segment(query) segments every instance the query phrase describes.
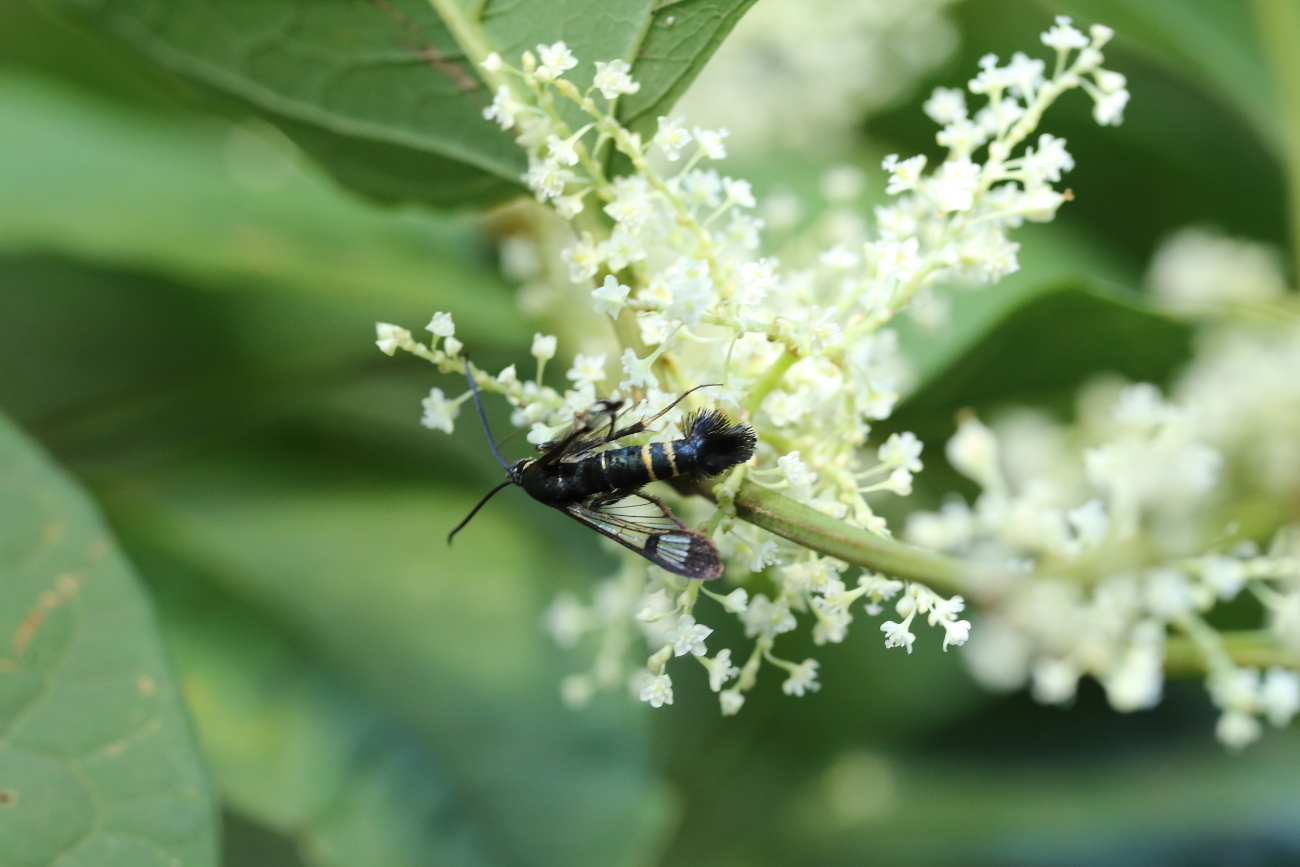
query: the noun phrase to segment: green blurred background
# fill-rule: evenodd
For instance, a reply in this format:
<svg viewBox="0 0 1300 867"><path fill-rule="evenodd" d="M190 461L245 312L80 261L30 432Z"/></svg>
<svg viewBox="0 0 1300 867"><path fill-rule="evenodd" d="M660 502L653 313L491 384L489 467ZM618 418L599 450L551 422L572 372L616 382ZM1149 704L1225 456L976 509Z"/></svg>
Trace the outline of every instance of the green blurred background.
<svg viewBox="0 0 1300 867"><path fill-rule="evenodd" d="M375 351L376 319L418 327L435 310L454 310L459 336L489 370L526 359L529 336L554 324L524 318L496 260L501 221L427 209L382 207L338 187L264 122L161 83L143 61L21 0L0 3L0 407L90 491L147 584L223 810L224 863L230 867L309 865L1091 865L1263 865L1300 863L1300 739L1285 730L1233 758L1213 741L1214 712L1196 682L1174 682L1157 710L1120 716L1088 682L1066 711L977 690L956 653L889 653L866 621L843 644L820 648L822 691L794 701L764 682L738 717L722 719L702 674L678 684L676 704L653 713L616 694L577 714L560 706L558 681L576 663L548 645L539 615L557 589L583 593L614 564L587 533L521 497L502 496L448 549L443 535L499 473L472 424L447 437L418 426L418 399L441 380L426 365ZM1075 387L1102 370L1166 382L1191 351L1190 329L1143 306L1142 275L1153 248L1174 229L1198 223L1285 247L1287 206L1249 14L1236 2L1076 2L1062 6L1017 0L965 0L946 11L961 40L946 62L905 94L852 124L853 140L831 155L782 152L741 156L733 169L763 192L794 190L814 201L817 178L830 162L859 161L877 189L880 153L933 152L933 128L918 106L933 85L960 85L983 53L1028 50L1061 8L1121 30L1107 65L1129 75L1133 100L1123 127L1098 130L1080 93L1052 112L1044 128L1067 138L1079 166L1067 179L1077 196L1054 225L1024 230L1023 270L994 291L956 299L952 325L934 335L903 326L921 381L882 431L915 429L936 458L958 408L1025 403L1068 408ZM935 459L914 502L929 506L961 482Z"/></svg>

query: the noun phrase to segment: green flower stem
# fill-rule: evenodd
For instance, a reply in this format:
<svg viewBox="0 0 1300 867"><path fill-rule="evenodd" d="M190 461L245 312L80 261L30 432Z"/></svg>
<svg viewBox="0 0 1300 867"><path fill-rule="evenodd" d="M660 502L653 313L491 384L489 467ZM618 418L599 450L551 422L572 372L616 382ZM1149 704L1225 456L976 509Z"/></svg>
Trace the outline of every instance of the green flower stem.
<svg viewBox="0 0 1300 867"><path fill-rule="evenodd" d="M1276 82L1283 131L1281 160L1286 170L1289 189L1288 201L1292 254L1300 273L1300 6L1293 0L1253 0L1259 33Z"/></svg>
<svg viewBox="0 0 1300 867"><path fill-rule="evenodd" d="M462 4L461 0L429 0L430 4L451 33L473 68L473 73L486 82L494 92L504 85L521 101L527 102L528 93L520 87L520 79L515 75L488 72L480 65L496 49L479 21L485 4L477 0Z"/></svg>
<svg viewBox="0 0 1300 867"><path fill-rule="evenodd" d="M921 582L940 593L969 593L971 588L958 560L919 548L851 526L745 478L741 483L733 501L737 517L804 547L866 569L896 578ZM705 483L700 486L703 494L717 501L712 489L716 483Z"/></svg>
<svg viewBox="0 0 1300 867"><path fill-rule="evenodd" d="M1279 666L1300 670L1300 653L1280 646L1274 633L1267 630L1252 630L1218 633L1218 639L1230 658L1237 666L1264 668ZM1179 634L1167 638L1165 655L1166 659L1165 668L1170 675L1204 674L1206 667L1205 657L1191 638Z"/></svg>
<svg viewBox="0 0 1300 867"><path fill-rule="evenodd" d="M480 65L494 49L485 32L477 19L478 4L472 4L472 9L467 9L457 0L429 0L431 5L440 17L476 69L481 71Z"/></svg>
<svg viewBox="0 0 1300 867"><path fill-rule="evenodd" d="M789 369L799 358L788 346L784 352L755 385L745 403L745 408L751 417L756 413L767 395L780 384L781 380Z"/></svg>

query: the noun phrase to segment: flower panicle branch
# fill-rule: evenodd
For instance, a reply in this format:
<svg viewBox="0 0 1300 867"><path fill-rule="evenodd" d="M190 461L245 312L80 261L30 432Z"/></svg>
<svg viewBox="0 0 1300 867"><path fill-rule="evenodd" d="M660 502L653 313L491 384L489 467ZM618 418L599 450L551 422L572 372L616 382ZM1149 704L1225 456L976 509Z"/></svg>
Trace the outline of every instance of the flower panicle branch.
<svg viewBox="0 0 1300 867"><path fill-rule="evenodd" d="M1127 98L1123 77L1102 67L1110 29L1096 25L1086 35L1062 17L1042 40L1055 54L1052 64L1017 53L1005 66L989 55L966 90L985 103L973 111L962 91L938 89L924 108L941 127L936 139L948 156L932 168L922 156L884 160L892 202L875 210L874 231L823 250L807 267L792 268L760 251L762 224L750 182L722 174L716 167L727 155L727 130L689 126L683 117L660 116L653 136L631 131L617 119L617 100L640 90L627 63L616 59L584 67L563 42L539 46L510 61L493 52L478 61L497 91L484 117L513 133L529 159L523 182L573 228L561 258L568 281L609 324L605 349L576 354L562 390L544 384L545 366L556 354L556 338L540 335L533 341L536 375L526 380L512 367L495 376L471 369L480 390L504 395L534 445L554 440L599 397L628 399L633 414L652 415L696 384L718 383L707 399L754 427L760 441L754 458L710 489L718 510L704 523L741 587L722 595L632 559L584 605L566 596L546 619L558 641L590 633L601 637L591 670L566 682L565 696L579 704L597 689L623 683L651 706L671 703L674 660L692 655L702 664L726 714L738 711L764 665L783 673L785 692L798 696L817 689L817 660L791 661L777 655L777 637L807 621L817 644L843 641L855 606L875 617L891 602L898 618L881 625L886 644L911 650L918 618L943 633L942 647L964 644L969 634L958 572L947 559L896 543L870 501L879 496L907 496L922 465L920 440L902 432L867 450L873 424L890 416L907 374L890 322L900 312L929 304L938 284L987 285L1016 270L1018 246L1007 235L1026 220L1050 221L1067 196L1055 187L1074 165L1063 139L1035 132L1044 112L1063 92L1081 88L1093 97L1098 122L1118 124ZM463 366L450 317L440 313L428 327L435 337L426 347L397 326L380 325L380 349L415 353L448 373ZM727 649L709 656L701 598L740 620L753 645L742 661ZM435 388L424 402L424 425L450 431L468 392L452 398ZM641 439L677 437L694 397L671 411ZM626 669L637 633L652 651L644 666ZM610 151L623 155L633 172L610 177Z"/></svg>

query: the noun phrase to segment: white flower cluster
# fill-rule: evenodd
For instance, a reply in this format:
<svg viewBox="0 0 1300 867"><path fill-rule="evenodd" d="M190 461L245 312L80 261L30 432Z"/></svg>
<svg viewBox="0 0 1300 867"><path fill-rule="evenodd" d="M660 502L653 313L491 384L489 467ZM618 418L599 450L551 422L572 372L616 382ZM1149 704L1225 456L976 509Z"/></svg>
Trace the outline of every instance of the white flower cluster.
<svg viewBox="0 0 1300 867"><path fill-rule="evenodd" d="M927 174L925 157L886 160L895 203L877 210L875 231L854 245L826 250L814 268L791 272L758 251L761 222L751 186L710 166L726 156L727 131L689 127L681 117L661 117L649 141L616 120L616 99L639 89L624 61L596 62L592 84L583 89L568 78L580 64L562 41L524 53L517 69L494 53L480 64L498 88L484 116L516 134L529 159L528 186L574 226L574 237L562 254L568 275L619 342L575 356L564 391L542 384L545 365L556 353L555 338L538 335L532 350L539 363L534 379L522 380L512 366L496 376L474 370L480 389L505 395L533 444L553 440L599 397L627 399L634 417L654 414L695 385L718 383L665 415L660 429L641 437L676 438L689 403L707 402L752 425L760 439L755 457L714 488L720 507L705 525L740 582L757 572L770 592L718 594L632 560L642 583L634 608L655 653L632 678L638 696L656 706L673 701L667 662L683 655L701 660L727 714L738 710L763 661L786 671L785 692L798 695L817 688L815 660L793 663L773 654L775 636L797 628L796 613L811 613L817 643L843 641L857 600L874 616L896 595L899 620L882 625L887 645L911 649L916 616L945 631L943 646L965 643L969 630L960 596L945 600L927 588L866 574L849 590L844 564L797 547L732 517L731 499L745 476L855 527L888 533L866 498L873 493L910 494L922 446L912 434L897 434L872 452L864 452L873 421L888 417L897 398L895 336L883 326L941 282L988 283L1016 269L1016 246L1006 234L1025 219L1048 220L1066 198L1052 187L1073 164L1061 140L1047 134L1025 147L1046 107L1070 87L1114 95L1117 78L1100 67L1109 29L1095 26L1087 37L1062 20L1043 40L1057 49L1055 72L1047 78L1044 63L1017 55L1006 68L987 57L969 90L988 101L972 118L959 91L937 91L926 110L945 126L938 136L949 156ZM744 666L732 665L729 650L708 658L704 641L712 631L694 618L701 592L738 617L755 645ZM380 325L379 348L414 352L452 373L461 368L451 320L442 313L428 326L435 338L426 348L396 326ZM626 649L624 625L612 623L599 602L571 615L605 634L593 672L570 683L605 687ZM436 388L425 402L425 425L449 431L468 392L451 400ZM633 174L607 177L612 150L632 166ZM565 691L578 699L586 687Z"/></svg>
<svg viewBox="0 0 1300 867"><path fill-rule="evenodd" d="M1202 331L1197 354L1176 389L1180 401L1197 409L1205 439L1227 456L1232 483L1247 490L1260 491L1286 509L1300 483L1300 317L1275 252L1261 245L1225 237L1200 229L1187 229L1172 237L1155 256L1149 275L1151 289L1171 310L1201 317Z"/></svg>
<svg viewBox="0 0 1300 867"><path fill-rule="evenodd" d="M1154 706L1162 693L1169 630L1190 641L1208 671L1211 695L1223 711L1218 735L1228 745L1239 748L1259 735L1258 715L1282 726L1300 709L1300 677L1279 667L1266 673L1237 666L1204 615L1248 588L1274 612L1300 611L1294 583L1300 578L1300 561L1283 550L1283 536L1270 554L1261 556L1253 546L1216 541L1211 526L1221 459L1219 451L1202 441L1197 412L1165 401L1153 386L1142 384L1119 388L1105 382L1082 394L1079 423L1071 429L1029 412L1009 418L996 432L969 416L947 446L950 463L984 490L973 508L953 498L939 512L911 514L906 533L910 541L963 556L980 568L982 618L966 656L973 674L992 688L1015 689L1028 682L1035 699L1053 704L1071 700L1083 674L1097 678L1116 710L1131 711ZM1274 627L1296 642L1296 621L1274 614Z"/></svg>

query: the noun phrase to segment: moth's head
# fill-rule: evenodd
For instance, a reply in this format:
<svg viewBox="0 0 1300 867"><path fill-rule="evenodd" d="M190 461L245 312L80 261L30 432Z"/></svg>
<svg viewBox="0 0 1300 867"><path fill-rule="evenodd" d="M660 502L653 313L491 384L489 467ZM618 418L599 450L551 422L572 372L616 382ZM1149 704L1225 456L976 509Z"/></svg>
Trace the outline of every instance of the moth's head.
<svg viewBox="0 0 1300 867"><path fill-rule="evenodd" d="M525 470L537 460L533 458L526 458L518 461L511 465L508 470L510 479L514 484L518 485Z"/></svg>

